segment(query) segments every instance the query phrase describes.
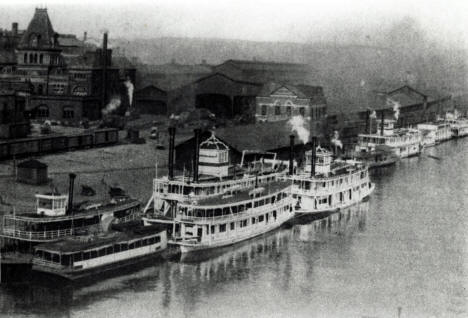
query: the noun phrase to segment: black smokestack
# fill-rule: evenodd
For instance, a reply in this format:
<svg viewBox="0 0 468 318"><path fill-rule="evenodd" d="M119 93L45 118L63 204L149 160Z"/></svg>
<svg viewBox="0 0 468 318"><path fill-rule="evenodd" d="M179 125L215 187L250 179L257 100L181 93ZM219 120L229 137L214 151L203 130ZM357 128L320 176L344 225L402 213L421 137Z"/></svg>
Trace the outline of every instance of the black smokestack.
<svg viewBox="0 0 468 318"><path fill-rule="evenodd" d="M383 137L384 133L384 119L385 115L384 110L382 110L381 115L381 134Z"/></svg>
<svg viewBox="0 0 468 318"><path fill-rule="evenodd" d="M290 143L289 160L289 175L293 175L294 169L293 165L294 155L294 141L295 137L294 135L290 135Z"/></svg>
<svg viewBox="0 0 468 318"><path fill-rule="evenodd" d="M371 111L369 110L367 110L366 115L366 127L365 132L369 134L373 133L371 131Z"/></svg>
<svg viewBox="0 0 468 318"><path fill-rule="evenodd" d="M311 177L314 177L315 175L316 156L316 151L317 137L313 136L312 139L311 159Z"/></svg>
<svg viewBox="0 0 468 318"><path fill-rule="evenodd" d="M107 67L108 63L107 59L108 55L107 49L108 41L108 35L106 31L103 36L103 44L101 60L102 64L102 98L101 102L103 108L106 107L107 101Z"/></svg>
<svg viewBox="0 0 468 318"><path fill-rule="evenodd" d="M168 128L169 136L169 146L168 165L168 177L171 181L174 177L174 157L175 131L176 131L175 127L170 127Z"/></svg>
<svg viewBox="0 0 468 318"><path fill-rule="evenodd" d="M194 146L193 165L193 182L198 182L198 177L199 171L198 173L199 159L199 146L201 129L197 128L198 129L194 129Z"/></svg>
<svg viewBox="0 0 468 318"><path fill-rule="evenodd" d="M73 204L74 186L74 181L76 177L77 176L73 173L70 173L69 176L69 190L67 214L71 214L73 209Z"/></svg>

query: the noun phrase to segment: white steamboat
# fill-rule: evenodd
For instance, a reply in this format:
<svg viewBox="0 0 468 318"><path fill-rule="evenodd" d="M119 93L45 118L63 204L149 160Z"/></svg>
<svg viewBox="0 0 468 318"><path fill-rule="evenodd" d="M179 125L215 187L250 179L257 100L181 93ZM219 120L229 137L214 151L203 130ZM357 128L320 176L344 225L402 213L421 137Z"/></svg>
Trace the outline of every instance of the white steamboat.
<svg viewBox="0 0 468 318"><path fill-rule="evenodd" d="M356 149L358 151L373 149L379 145L386 145L400 158L404 158L419 155L422 149L422 134L419 130L411 128L394 128L395 120L385 119L380 124L380 133L370 134L358 134L358 143Z"/></svg>
<svg viewBox="0 0 468 318"><path fill-rule="evenodd" d="M375 186L370 180L369 175L368 166L361 162L352 160L334 160L331 152L319 146L315 147L315 140L312 141L312 149L306 153L306 165L302 171L289 177L292 181L292 190L293 197L297 200L296 213L316 213L337 210L353 205L360 202L369 196L373 191Z"/></svg>
<svg viewBox="0 0 468 318"><path fill-rule="evenodd" d="M256 185L263 186L280 179L287 171L276 158L276 153L261 153L262 159L245 167L244 159L250 152L243 151L241 165L231 165L230 160L230 148L213 134L203 142L199 143L200 130L195 130L193 165L193 174L192 178L184 176L174 176L174 141L175 129L171 127L169 131L169 172L167 177L156 177L153 181L153 188L152 195L144 209L145 216L143 219L146 224L172 224L180 202L184 202L188 200L198 200L220 195L231 189L247 189ZM270 159L264 158L270 155Z"/></svg>
<svg viewBox="0 0 468 318"><path fill-rule="evenodd" d="M294 217L293 204L290 181L275 181L261 187L259 186L250 188L238 189L231 188L223 194L196 200L191 200L179 203L174 219L173 238L170 242L180 247L182 254L186 253L231 245L254 237L276 229L289 220Z"/></svg>

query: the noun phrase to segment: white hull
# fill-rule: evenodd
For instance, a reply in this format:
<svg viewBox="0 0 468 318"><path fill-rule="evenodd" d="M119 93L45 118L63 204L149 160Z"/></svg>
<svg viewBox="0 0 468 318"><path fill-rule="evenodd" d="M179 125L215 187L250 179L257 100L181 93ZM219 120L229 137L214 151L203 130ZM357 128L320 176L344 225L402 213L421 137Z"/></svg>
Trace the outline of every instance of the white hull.
<svg viewBox="0 0 468 318"><path fill-rule="evenodd" d="M375 186L372 182L370 187L361 188L357 191L353 192L351 199L345 199L342 201L336 201L336 203L318 205L316 197L312 196L302 195L301 200L301 208L295 212L298 214L309 214L318 213L336 210L346 208L361 202L367 197L371 195L375 188Z"/></svg>
<svg viewBox="0 0 468 318"><path fill-rule="evenodd" d="M288 216L280 220L277 220L276 222L265 225L259 223L253 226L255 229L248 231L244 233L237 233L231 236L227 236L219 239L210 243L203 243L193 244L178 242L172 243L179 246L182 254L192 253L196 251L209 250L207 249L218 248L233 245L266 233L267 233L276 229L294 217L294 212L290 212Z"/></svg>

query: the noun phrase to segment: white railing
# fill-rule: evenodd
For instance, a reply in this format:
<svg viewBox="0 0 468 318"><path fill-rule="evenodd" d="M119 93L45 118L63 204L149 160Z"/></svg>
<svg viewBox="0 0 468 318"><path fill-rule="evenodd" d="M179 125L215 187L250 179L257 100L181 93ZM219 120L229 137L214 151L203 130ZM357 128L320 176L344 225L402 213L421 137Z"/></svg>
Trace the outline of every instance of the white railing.
<svg viewBox="0 0 468 318"><path fill-rule="evenodd" d="M247 216L245 215L254 216L257 214L262 214L266 212L269 212L275 209L279 209L289 205L293 202L290 198L285 199L287 200L282 200L278 203L271 204L267 204L260 207L252 208L241 212L219 216L205 217L189 216L177 214L176 219L178 221L184 221L188 222L195 221L193 222L200 221L227 221L241 218Z"/></svg>
<svg viewBox="0 0 468 318"><path fill-rule="evenodd" d="M51 231L29 231L19 230L14 228L8 227L3 227L1 235L13 238L17 238L34 241L44 241L53 240L73 235L77 232L91 228L93 225L89 226L59 230Z"/></svg>
<svg viewBox="0 0 468 318"><path fill-rule="evenodd" d="M33 265L37 265L41 266L50 267L57 269L63 269L67 267L67 266L54 262L45 260L37 257L34 257L32 261Z"/></svg>

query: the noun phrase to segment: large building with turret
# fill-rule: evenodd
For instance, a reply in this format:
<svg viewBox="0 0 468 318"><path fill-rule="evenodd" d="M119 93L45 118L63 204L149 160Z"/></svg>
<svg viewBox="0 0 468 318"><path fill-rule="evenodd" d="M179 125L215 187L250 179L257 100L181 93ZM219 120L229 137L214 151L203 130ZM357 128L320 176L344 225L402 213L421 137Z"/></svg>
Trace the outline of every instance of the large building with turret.
<svg viewBox="0 0 468 318"><path fill-rule="evenodd" d="M23 104L26 119L36 119L41 120L50 119L66 123L78 122L84 119L95 120L101 117L102 110L113 97L121 100L121 110L130 107L130 99L124 82L129 80L134 83L136 70L127 60L122 63L123 57L113 58L111 49L107 49L107 34L104 34L102 48L89 44L73 35L57 33L54 29L48 15L47 9L37 8L26 30L18 30L18 24L14 23L11 31L2 31L0 37L0 113L4 104L3 100L7 97L10 102L12 91ZM1 91L7 92L9 96L2 95Z"/></svg>

